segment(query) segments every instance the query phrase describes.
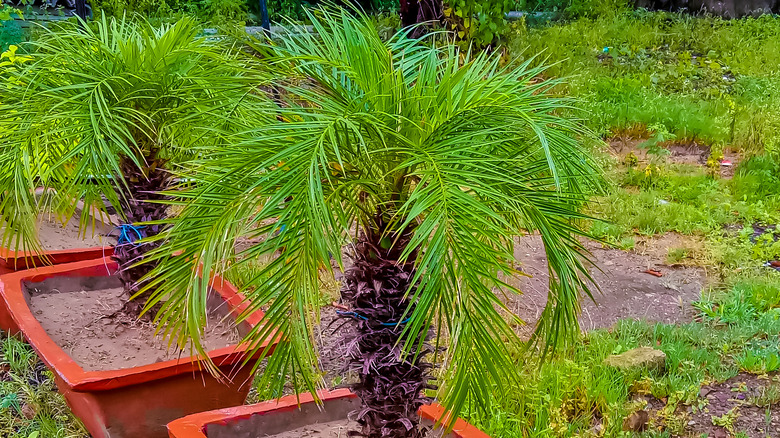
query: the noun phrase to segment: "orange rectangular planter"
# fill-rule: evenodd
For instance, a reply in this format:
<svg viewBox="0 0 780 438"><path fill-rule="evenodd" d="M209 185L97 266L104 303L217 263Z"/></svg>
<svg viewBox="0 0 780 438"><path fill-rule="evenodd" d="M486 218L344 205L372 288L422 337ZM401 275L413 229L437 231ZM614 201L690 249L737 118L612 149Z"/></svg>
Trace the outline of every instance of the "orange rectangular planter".
<svg viewBox="0 0 780 438"><path fill-rule="evenodd" d="M105 371L87 371L82 368L50 338L30 310L25 298L25 283L42 281L57 276L80 277L108 277L118 269L116 262L108 258L44 267L0 276L0 292L11 322L23 335L54 375L57 386L75 415L81 419L93 438L163 438L167 436L165 425L173 419L197 412L233 406L244 402L252 383L254 361L245 362L247 357L246 347L238 345L213 350L207 354L227 378L219 379L208 373L193 356L125 369ZM232 315L237 315L246 309L247 304L232 284L216 278L212 286L215 293L214 298L227 304ZM259 322L263 315L257 312L238 326L239 332L244 333Z"/></svg>
<svg viewBox="0 0 780 438"><path fill-rule="evenodd" d="M113 246L108 246L104 247L99 247L45 251L41 254L22 251L15 251L4 247L0 247L0 267L11 271L28 269L41 266L61 264L87 260L92 260L113 255L114 250Z"/></svg>
<svg viewBox="0 0 780 438"><path fill-rule="evenodd" d="M62 264L95 259L106 257L113 255L114 249L113 245L106 245L98 247L80 248L44 251L40 253L25 251L18 251L8 248L0 247L0 274L4 270L15 271L50 265ZM92 208L91 213L92 219L97 220L101 223L107 226L113 225L110 221L112 217L104 218ZM77 206L77 211L84 208L82 201L73 201ZM42 195L46 189L42 188L38 188L35 192L37 196Z"/></svg>
<svg viewBox="0 0 780 438"><path fill-rule="evenodd" d="M319 391L318 395L323 404L321 408L315 402L312 394L290 395L275 401L269 401L247 406L241 406L190 415L176 420L168 424L169 438L253 438L277 434L312 424L328 422L346 418L348 413L359 409L361 404L359 398L346 388L333 391ZM490 438L488 435L461 419L457 419L451 434L446 438ZM420 408L418 413L424 423L434 424L442 419L446 411L441 405L434 403Z"/></svg>

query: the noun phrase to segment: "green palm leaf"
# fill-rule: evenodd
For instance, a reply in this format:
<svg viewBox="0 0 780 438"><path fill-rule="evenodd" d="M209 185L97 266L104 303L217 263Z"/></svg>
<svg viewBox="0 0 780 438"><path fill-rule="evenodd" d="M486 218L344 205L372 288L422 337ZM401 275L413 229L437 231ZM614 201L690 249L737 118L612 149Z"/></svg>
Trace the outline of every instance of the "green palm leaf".
<svg viewBox="0 0 780 438"><path fill-rule="evenodd" d="M445 345L438 397L457 414L468 402L489 403L492 388L518 376L512 356L526 347L507 322L512 319L499 296L521 293L502 280L501 274L515 274L514 238L537 232L544 242L551 275L549 300L536 336L545 345L556 346L576 334L580 293L591 294L584 249L576 237L586 235L575 225L584 217L579 211L601 181L585 147L593 140L578 121L560 116L574 108L574 102L549 96L553 82L531 83L542 70L525 65L503 68L496 55L462 53L452 46L441 50L401 36L384 43L367 18L342 10L323 9L308 15L317 35L284 35L277 43L252 42L265 55L264 62L286 73L278 82L280 106L273 113L280 122L241 134L231 146L209 149L208 159L193 160L186 175L196 183L171 192L183 210L160 239L166 242L153 258L160 264L152 276L153 304L163 304L159 321L181 341L191 338L199 347L198 332L205 321L208 280L190 274L194 264L221 275L259 258L272 260L243 288L254 309L266 310L262 325L247 337L258 349L278 331L288 340L269 360L263 378L280 386L292 371L302 378L301 387L311 391L319 385L312 334L319 310L318 270L329 269L331 256L343 267L342 246L359 249L374 243L378 252L395 254L395 266L412 266L406 307L393 321L404 321L397 338L404 352L398 360L417 365L429 329L436 330L436 345ZM237 255L233 245L243 237L259 242Z"/></svg>
<svg viewBox="0 0 780 438"><path fill-rule="evenodd" d="M149 157L157 157L173 168L190 156L194 145L220 143L227 133L258 125L264 118L256 112L258 95L251 91L264 80L252 59L228 44L217 43L198 36L199 26L189 18L158 27L133 19L103 18L94 23L67 23L52 29L41 28L34 41L26 47L31 61L1 70L4 86L0 88L0 138L0 212L5 228L1 243L19 248L40 250L35 221L40 212L53 211L68 219L74 212L76 198L105 212L102 196L127 219L127 197L141 196L127 179L121 163L126 162L143 176L153 164ZM44 202L32 195L37 186L48 190L55 197ZM82 229L86 230L90 220L88 207L81 214Z"/></svg>

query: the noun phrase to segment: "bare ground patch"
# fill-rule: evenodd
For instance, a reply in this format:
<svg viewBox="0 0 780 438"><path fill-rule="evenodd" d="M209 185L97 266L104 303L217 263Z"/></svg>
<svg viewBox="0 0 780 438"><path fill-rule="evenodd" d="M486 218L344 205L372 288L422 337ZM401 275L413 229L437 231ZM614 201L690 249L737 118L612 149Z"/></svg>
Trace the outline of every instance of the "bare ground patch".
<svg viewBox="0 0 780 438"><path fill-rule="evenodd" d="M595 302L586 297L582 301L580 328L584 331L609 327L621 319L630 318L669 323L688 323L696 314L690 302L698 300L705 281L705 273L701 268L682 266L668 266L656 257L613 249L603 248L599 245L589 243L588 248L592 254L592 262L596 265L590 270L601 291L594 293ZM515 248L515 256L521 263L521 270L532 277L511 279L511 283L524 293L520 296L510 296L507 303L509 310L521 317L528 324L520 330L525 337L530 334L547 301L549 279L545 254L541 239L537 236L528 236L520 239ZM661 273L660 277L644 272L650 270Z"/></svg>
<svg viewBox="0 0 780 438"><path fill-rule="evenodd" d="M671 142L662 146L670 152L662 159L669 164L683 164L701 167L705 167L711 152L712 146L694 141ZM644 138L614 138L608 142L610 153L624 163L631 153L637 158L639 165L646 165L651 162L652 155L648 154L648 148L641 145L648 140ZM727 179L733 177L735 169L741 158L739 153L727 148L723 151L724 161L731 164L720 165L720 177Z"/></svg>
<svg viewBox="0 0 780 438"><path fill-rule="evenodd" d="M723 438L732 437L740 433L749 438L780 438L780 379L779 375L761 376L742 373L724 382L702 386L696 401L689 405L668 406L666 401L651 397L647 402L651 429L670 431L674 437L700 437Z"/></svg>

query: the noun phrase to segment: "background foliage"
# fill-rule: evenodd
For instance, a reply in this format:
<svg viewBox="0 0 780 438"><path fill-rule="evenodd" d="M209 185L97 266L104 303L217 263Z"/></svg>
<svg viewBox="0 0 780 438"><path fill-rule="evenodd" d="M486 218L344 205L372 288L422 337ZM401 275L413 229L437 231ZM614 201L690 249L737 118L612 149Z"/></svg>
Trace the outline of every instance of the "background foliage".
<svg viewBox="0 0 780 438"><path fill-rule="evenodd" d="M773 16L730 20L640 10L538 26L514 23L505 40L510 52L521 61L539 53L544 54L540 60L552 59L556 63L546 71L545 76L568 77L567 85L558 89L561 93L581 99L590 111L589 125L606 136L628 132L634 135L652 135L660 127L672 134L677 141L694 140L709 144L728 145L754 153L766 151L777 153L780 148L780 84L780 19Z"/></svg>
<svg viewBox="0 0 780 438"><path fill-rule="evenodd" d="M507 22L505 18L506 12L510 11L514 5L511 0L449 0L443 12L448 29L454 32L457 38L473 43L477 48L483 48L495 44L506 30Z"/></svg>
<svg viewBox="0 0 780 438"><path fill-rule="evenodd" d="M22 11L7 4L1 1L0 2L0 52L6 51L11 44L18 44L25 39L25 33L18 22L13 20L12 14L22 15Z"/></svg>

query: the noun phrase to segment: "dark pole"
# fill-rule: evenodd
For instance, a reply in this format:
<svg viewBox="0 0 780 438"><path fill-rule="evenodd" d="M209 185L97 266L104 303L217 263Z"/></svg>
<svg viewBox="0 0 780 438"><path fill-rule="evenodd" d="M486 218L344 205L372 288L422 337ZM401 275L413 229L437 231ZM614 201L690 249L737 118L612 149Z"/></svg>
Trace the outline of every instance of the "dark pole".
<svg viewBox="0 0 780 438"><path fill-rule="evenodd" d="M270 33L270 23L266 0L259 0L260 9L261 15L261 24L262 28L267 32L265 33Z"/></svg>
<svg viewBox="0 0 780 438"><path fill-rule="evenodd" d="M82 20L86 21L87 17L87 14L85 0L75 0L76 11L75 11L77 16L81 18Z"/></svg>

